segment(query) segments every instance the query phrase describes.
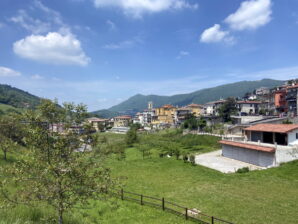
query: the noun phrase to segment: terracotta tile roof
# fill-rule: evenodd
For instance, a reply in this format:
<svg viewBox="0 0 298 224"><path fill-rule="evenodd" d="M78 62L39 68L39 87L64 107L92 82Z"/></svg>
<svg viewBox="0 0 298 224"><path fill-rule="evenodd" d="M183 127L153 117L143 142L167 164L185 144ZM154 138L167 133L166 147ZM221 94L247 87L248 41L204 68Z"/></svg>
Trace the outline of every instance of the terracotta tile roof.
<svg viewBox="0 0 298 224"><path fill-rule="evenodd" d="M298 124L257 124L250 127L244 129L244 130L249 131L269 132L282 133L287 133L292 131L296 129L298 129Z"/></svg>
<svg viewBox="0 0 298 224"><path fill-rule="evenodd" d="M223 140L219 141L220 144L228 145L237 147L242 148L253 150L267 152L271 152L269 153L275 152L275 148L262 146L251 144L244 143L231 141Z"/></svg>
<svg viewBox="0 0 298 224"><path fill-rule="evenodd" d="M103 121L107 121L109 119L103 119L95 117L90 118L86 119L89 121L99 122Z"/></svg>
<svg viewBox="0 0 298 224"><path fill-rule="evenodd" d="M169 104L167 104L162 107L164 108L174 108L174 106Z"/></svg>

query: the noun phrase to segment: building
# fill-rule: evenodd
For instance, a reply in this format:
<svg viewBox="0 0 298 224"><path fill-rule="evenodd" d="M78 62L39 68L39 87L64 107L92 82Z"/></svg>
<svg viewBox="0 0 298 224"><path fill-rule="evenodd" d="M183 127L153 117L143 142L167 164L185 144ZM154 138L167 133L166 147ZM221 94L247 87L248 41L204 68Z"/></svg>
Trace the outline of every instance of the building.
<svg viewBox="0 0 298 224"><path fill-rule="evenodd" d="M114 125L112 126L115 127L128 127L132 121L132 117L128 115L121 115L123 116L118 116L113 118Z"/></svg>
<svg viewBox="0 0 298 224"><path fill-rule="evenodd" d="M187 105L186 108L187 109L191 110L191 112L194 116L198 117L202 115L203 110L203 106L198 104L192 104L194 103Z"/></svg>
<svg viewBox="0 0 298 224"><path fill-rule="evenodd" d="M218 111L220 107L225 101L226 100L217 100L219 101L215 101L209 102L205 104L204 103L203 110L203 114L207 116L218 116Z"/></svg>
<svg viewBox="0 0 298 224"><path fill-rule="evenodd" d="M277 166L282 163L287 162L298 159L298 124L258 124L244 129L245 135L244 140L226 139L221 140L220 142L222 146L222 156L241 161L263 167L268 167Z"/></svg>
<svg viewBox="0 0 298 224"><path fill-rule="evenodd" d="M176 109L174 116L175 124L177 124L178 125L183 123L187 118L189 116L193 113L191 109L187 107L183 107L185 108L180 108Z"/></svg>
<svg viewBox="0 0 298 224"><path fill-rule="evenodd" d="M171 105L167 104L159 108L155 108L155 113L154 117L152 121L152 124L156 125L165 124L169 124L171 125L175 123L175 113L177 109L177 108Z"/></svg>
<svg viewBox="0 0 298 224"><path fill-rule="evenodd" d="M270 93L270 89L267 87L261 87L257 89L256 90L256 95L259 96L266 95Z"/></svg>
<svg viewBox="0 0 298 224"><path fill-rule="evenodd" d="M287 94L286 98L288 109L289 114L292 116L297 116L298 112L296 111L298 110L297 105L297 100L298 88L298 84L295 84L295 85L287 87Z"/></svg>
<svg viewBox="0 0 298 224"><path fill-rule="evenodd" d="M107 119L103 119L95 117L91 117L93 118L88 118L87 121L90 125L91 124L94 129L98 132L99 131L103 131L107 129L105 128L107 128L109 124L109 120Z"/></svg>
<svg viewBox="0 0 298 224"><path fill-rule="evenodd" d="M259 110L259 105L262 103L259 101L238 101L236 104L236 106L238 110L241 115L253 115L258 114Z"/></svg>
<svg viewBox="0 0 298 224"><path fill-rule="evenodd" d="M286 88L282 88L277 90L274 92L274 105L276 109L277 112L279 113L283 113L288 111L288 107L286 98L287 96L287 90Z"/></svg>

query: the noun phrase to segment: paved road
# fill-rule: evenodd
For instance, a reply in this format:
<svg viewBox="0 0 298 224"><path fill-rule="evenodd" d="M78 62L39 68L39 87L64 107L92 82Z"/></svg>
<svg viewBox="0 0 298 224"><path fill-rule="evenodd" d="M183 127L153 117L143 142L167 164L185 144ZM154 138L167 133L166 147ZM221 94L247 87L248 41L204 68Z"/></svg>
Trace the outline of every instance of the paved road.
<svg viewBox="0 0 298 224"><path fill-rule="evenodd" d="M201 154L195 156L195 163L199 165L205 166L209 168L217 170L223 173L234 173L240 168L247 167L251 170L264 169L263 167L260 167L250 164L236 160L228 158L221 156L222 152L223 151L219 150L213 152Z"/></svg>

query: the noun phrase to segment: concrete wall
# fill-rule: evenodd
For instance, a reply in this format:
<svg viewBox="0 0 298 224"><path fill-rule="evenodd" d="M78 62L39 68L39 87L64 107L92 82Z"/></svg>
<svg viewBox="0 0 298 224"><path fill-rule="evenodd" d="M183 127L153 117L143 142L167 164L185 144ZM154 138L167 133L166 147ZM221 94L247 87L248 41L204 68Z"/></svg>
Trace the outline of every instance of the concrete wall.
<svg viewBox="0 0 298 224"><path fill-rule="evenodd" d="M296 131L293 131L289 133L288 134L288 145L298 145L298 139L296 139L296 133L298 133L298 130L294 130Z"/></svg>
<svg viewBox="0 0 298 224"><path fill-rule="evenodd" d="M229 158L241 161L259 166L266 167L275 165L275 154L273 153L264 152L260 151L246 149L238 147L226 145L222 145L222 155Z"/></svg>
<svg viewBox="0 0 298 224"><path fill-rule="evenodd" d="M296 147L281 147L279 145L276 151L276 164L279 165L281 163L289 162L298 159L298 146Z"/></svg>

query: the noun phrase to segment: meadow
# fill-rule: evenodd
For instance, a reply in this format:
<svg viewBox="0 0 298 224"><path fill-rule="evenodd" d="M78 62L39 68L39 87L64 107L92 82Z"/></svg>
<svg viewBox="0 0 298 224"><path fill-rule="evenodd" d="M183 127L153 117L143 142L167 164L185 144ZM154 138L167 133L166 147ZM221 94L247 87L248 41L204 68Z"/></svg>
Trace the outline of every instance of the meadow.
<svg viewBox="0 0 298 224"><path fill-rule="evenodd" d="M257 224L264 223L297 223L298 217L298 162L296 161L278 167L260 171L253 171L246 173L225 174L200 166L194 166L189 163L185 163L181 158L177 160L175 156L161 158L159 154L160 149L155 148L154 142L163 142L167 144L173 142L180 145L186 153L201 153L218 149L217 139L204 136L185 136L172 132L145 135L139 136L139 142L125 150L125 158L119 159L118 155L113 155L106 161L106 165L111 168L112 175L121 179L125 190L160 198L164 197L168 200L192 208L196 208L204 213L218 217L234 223L253 223ZM66 214L65 223L178 223L192 223L177 216L152 207L142 206L133 202L125 201L115 198L111 198L100 201L91 201L92 206L84 209L75 209ZM21 223L55 223L53 211L45 205L32 208L20 205L10 209L1 209L0 218L0 224ZM103 145L121 143L126 135L109 134L103 133L99 137L105 139ZM140 149L145 143L153 147L152 153L144 158ZM0 166L5 166L16 160L18 153L8 155L10 159L8 163L0 162Z"/></svg>

